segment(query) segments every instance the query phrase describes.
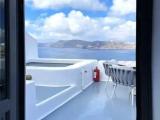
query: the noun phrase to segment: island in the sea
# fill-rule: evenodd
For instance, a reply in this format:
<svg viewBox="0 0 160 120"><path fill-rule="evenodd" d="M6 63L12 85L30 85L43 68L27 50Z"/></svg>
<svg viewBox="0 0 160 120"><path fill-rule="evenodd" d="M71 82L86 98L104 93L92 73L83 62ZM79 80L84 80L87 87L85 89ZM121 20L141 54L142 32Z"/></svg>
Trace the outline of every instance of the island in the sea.
<svg viewBox="0 0 160 120"><path fill-rule="evenodd" d="M39 47L45 47L60 48L74 48L89 49L135 49L136 47L135 43L124 42L118 41L93 41L93 42L82 40L59 40L59 41L51 43L52 42L48 43L39 43Z"/></svg>

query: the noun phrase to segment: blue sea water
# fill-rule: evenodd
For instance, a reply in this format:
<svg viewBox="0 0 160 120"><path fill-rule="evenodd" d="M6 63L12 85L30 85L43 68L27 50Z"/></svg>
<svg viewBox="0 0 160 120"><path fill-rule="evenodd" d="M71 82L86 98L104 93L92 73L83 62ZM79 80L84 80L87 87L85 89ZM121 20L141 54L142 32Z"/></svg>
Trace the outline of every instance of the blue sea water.
<svg viewBox="0 0 160 120"><path fill-rule="evenodd" d="M130 50L114 49L100 49L102 50L96 49L87 49L71 48L59 48L43 47L39 47L38 49L39 53L39 57L44 58L52 58L69 59L89 59L106 60L112 59L121 60L135 60L136 58L136 51L134 50Z"/></svg>

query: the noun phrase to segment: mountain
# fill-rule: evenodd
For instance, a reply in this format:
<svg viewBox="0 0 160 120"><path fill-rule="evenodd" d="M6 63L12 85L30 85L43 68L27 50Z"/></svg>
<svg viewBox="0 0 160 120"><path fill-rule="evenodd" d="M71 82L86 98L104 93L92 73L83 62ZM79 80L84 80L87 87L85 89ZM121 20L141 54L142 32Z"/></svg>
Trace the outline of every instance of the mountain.
<svg viewBox="0 0 160 120"><path fill-rule="evenodd" d="M54 43L40 43L39 46L42 47L46 47L61 48L75 48L90 49L135 49L135 44L123 42L107 41L95 41L91 42L82 40L60 40Z"/></svg>

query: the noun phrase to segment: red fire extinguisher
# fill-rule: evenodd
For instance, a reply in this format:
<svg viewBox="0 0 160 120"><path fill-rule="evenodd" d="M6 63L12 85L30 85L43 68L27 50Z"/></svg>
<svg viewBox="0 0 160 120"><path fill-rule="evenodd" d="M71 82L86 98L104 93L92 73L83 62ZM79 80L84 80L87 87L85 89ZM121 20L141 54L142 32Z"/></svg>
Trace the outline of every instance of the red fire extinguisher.
<svg viewBox="0 0 160 120"><path fill-rule="evenodd" d="M96 67L93 72L93 79L95 82L99 82L100 80L100 69L99 71L98 67Z"/></svg>

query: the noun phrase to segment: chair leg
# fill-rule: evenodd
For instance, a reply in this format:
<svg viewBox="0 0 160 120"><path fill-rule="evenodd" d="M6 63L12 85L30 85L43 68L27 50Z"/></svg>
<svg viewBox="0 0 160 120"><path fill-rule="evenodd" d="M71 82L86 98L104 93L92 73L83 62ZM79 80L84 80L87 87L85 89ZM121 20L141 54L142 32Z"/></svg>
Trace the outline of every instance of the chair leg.
<svg viewBox="0 0 160 120"><path fill-rule="evenodd" d="M129 94L129 100L131 100L132 96L132 88L129 87L130 91Z"/></svg>
<svg viewBox="0 0 160 120"><path fill-rule="evenodd" d="M117 84L115 84L113 90L111 98L114 98L112 97L117 94L114 93L116 92Z"/></svg>
<svg viewBox="0 0 160 120"><path fill-rule="evenodd" d="M132 106L134 106L134 102L135 92L136 92L134 87L133 89L132 87L131 94L131 102Z"/></svg>
<svg viewBox="0 0 160 120"><path fill-rule="evenodd" d="M133 107L134 105L134 95L132 93L132 103L131 103Z"/></svg>
<svg viewBox="0 0 160 120"><path fill-rule="evenodd" d="M106 87L105 88L107 94L107 89L108 86L107 85L109 84L110 76L108 76L108 80L106 82ZM109 95L107 95L107 96L108 96Z"/></svg>
<svg viewBox="0 0 160 120"><path fill-rule="evenodd" d="M108 78L108 83L111 77L109 75Z"/></svg>

